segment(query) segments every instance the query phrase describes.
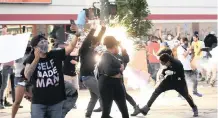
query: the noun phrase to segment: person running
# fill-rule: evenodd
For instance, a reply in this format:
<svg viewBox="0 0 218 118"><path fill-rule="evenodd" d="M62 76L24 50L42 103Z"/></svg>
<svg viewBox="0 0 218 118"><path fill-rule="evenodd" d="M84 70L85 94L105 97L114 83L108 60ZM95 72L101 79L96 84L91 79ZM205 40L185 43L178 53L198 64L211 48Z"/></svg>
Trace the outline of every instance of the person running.
<svg viewBox="0 0 218 118"><path fill-rule="evenodd" d="M76 34L76 37L71 42L68 46L62 49L59 49L48 51L48 42L46 38L44 36L40 35L35 36L31 41L31 45L34 49L34 53L29 56L25 62L25 69L24 73L26 79L31 80L32 86L33 84L32 93L33 95L31 109L31 118L44 118L46 114L48 117L55 118L62 118L62 113L63 109L62 109L66 95L65 96L64 76L62 70L62 63L67 55L68 55L72 52L76 45L78 40L79 40L79 34ZM76 26L72 26L72 28L77 29Z"/></svg>
<svg viewBox="0 0 218 118"><path fill-rule="evenodd" d="M198 115L198 110L196 105L195 105L193 100L191 96L189 95L188 90L187 84L186 84L184 71L182 63L178 60L173 58L173 57L165 53L160 56L160 60L162 65L167 66L165 67L167 68L163 69L161 77L163 78L163 80L160 84L155 90L146 105L142 108L140 110L143 115L147 115L148 112L153 103L159 95L163 92L170 90L175 90L185 98L191 107L194 113L194 115L192 116L197 117Z"/></svg>

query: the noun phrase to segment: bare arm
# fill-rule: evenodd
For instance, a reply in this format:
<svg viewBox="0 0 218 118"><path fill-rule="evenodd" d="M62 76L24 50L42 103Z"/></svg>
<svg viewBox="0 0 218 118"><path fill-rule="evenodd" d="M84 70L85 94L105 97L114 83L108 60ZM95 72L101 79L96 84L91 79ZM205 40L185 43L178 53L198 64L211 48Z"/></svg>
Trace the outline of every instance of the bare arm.
<svg viewBox="0 0 218 118"><path fill-rule="evenodd" d="M25 70L24 73L26 79L27 77L28 81L34 72L38 63L39 59L35 58L31 64L27 64L25 67Z"/></svg>
<svg viewBox="0 0 218 118"><path fill-rule="evenodd" d="M65 47L65 51L66 55L68 55L73 51L76 46L78 39L79 39L77 35L70 43L69 45Z"/></svg>
<svg viewBox="0 0 218 118"><path fill-rule="evenodd" d="M175 38L178 39L178 38L180 34L180 26L178 24L177 29L177 34Z"/></svg>
<svg viewBox="0 0 218 118"><path fill-rule="evenodd" d="M163 41L162 36L162 27L159 28L159 33L158 34L160 39Z"/></svg>

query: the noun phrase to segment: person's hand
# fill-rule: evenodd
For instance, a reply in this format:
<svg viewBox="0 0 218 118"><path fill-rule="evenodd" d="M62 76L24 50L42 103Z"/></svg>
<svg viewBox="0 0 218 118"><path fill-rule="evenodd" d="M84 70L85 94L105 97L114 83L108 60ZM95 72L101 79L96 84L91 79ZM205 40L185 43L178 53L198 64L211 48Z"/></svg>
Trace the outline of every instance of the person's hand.
<svg viewBox="0 0 218 118"><path fill-rule="evenodd" d="M177 28L178 29L180 30L180 25L178 23Z"/></svg>
<svg viewBox="0 0 218 118"><path fill-rule="evenodd" d="M187 48L187 52L191 53L192 52L192 48Z"/></svg>
<svg viewBox="0 0 218 118"><path fill-rule="evenodd" d="M76 24L72 24L70 28L72 30L70 31L74 31L78 32L78 28Z"/></svg>
<svg viewBox="0 0 218 118"><path fill-rule="evenodd" d="M40 49L39 48L35 48L34 53L35 59L40 59Z"/></svg>
<svg viewBox="0 0 218 118"><path fill-rule="evenodd" d="M165 74L168 75L173 75L175 73L173 71L169 70L165 71Z"/></svg>
<svg viewBox="0 0 218 118"><path fill-rule="evenodd" d="M120 74L118 74L114 76L111 77L113 78L118 78L118 79L123 77L122 74L118 73Z"/></svg>
<svg viewBox="0 0 218 118"><path fill-rule="evenodd" d="M121 66L120 71L123 72L124 70L124 65L122 63Z"/></svg>
<svg viewBox="0 0 218 118"><path fill-rule="evenodd" d="M104 21L101 21L101 26L105 27L106 26Z"/></svg>
<svg viewBox="0 0 218 118"><path fill-rule="evenodd" d="M162 31L162 26L159 26L159 30Z"/></svg>
<svg viewBox="0 0 218 118"><path fill-rule="evenodd" d="M71 60L72 65L73 64L77 64L77 61L73 60Z"/></svg>

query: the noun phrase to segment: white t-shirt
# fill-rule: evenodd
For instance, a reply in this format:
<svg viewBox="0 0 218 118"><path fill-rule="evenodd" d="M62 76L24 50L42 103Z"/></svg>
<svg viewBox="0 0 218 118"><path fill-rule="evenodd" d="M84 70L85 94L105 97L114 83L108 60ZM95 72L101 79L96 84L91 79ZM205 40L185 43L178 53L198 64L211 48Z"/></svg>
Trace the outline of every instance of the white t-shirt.
<svg viewBox="0 0 218 118"><path fill-rule="evenodd" d="M171 50L172 49L179 45L180 41L175 38L169 41L167 39L166 41L169 46Z"/></svg>
<svg viewBox="0 0 218 118"><path fill-rule="evenodd" d="M183 54L187 51L181 46L180 45L177 49L177 56L179 60L180 60L183 65L184 70L192 70L191 65L191 55L187 55L187 57L183 57L185 56Z"/></svg>

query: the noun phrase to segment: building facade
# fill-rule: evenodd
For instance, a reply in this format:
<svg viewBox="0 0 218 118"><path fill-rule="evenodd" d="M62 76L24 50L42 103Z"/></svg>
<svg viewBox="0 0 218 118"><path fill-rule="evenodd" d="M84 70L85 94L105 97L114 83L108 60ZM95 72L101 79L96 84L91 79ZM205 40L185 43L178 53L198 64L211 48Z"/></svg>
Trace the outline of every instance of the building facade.
<svg viewBox="0 0 218 118"><path fill-rule="evenodd" d="M28 28L36 33L38 29L47 31L50 27L47 25L60 24L69 24L71 19L76 20L78 14L83 8L87 8L92 7L93 2L97 2L100 0L0 0L0 24L5 24L17 28L21 31L23 25L33 28ZM197 30L198 31L212 30L217 32L217 0L201 0L147 0L151 13L148 18L155 24L153 30L157 29L161 25L165 29L174 31L175 26L178 24L182 25L184 32ZM114 1L110 0L108 1Z"/></svg>

